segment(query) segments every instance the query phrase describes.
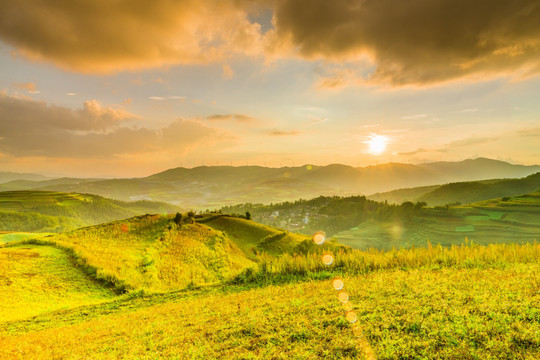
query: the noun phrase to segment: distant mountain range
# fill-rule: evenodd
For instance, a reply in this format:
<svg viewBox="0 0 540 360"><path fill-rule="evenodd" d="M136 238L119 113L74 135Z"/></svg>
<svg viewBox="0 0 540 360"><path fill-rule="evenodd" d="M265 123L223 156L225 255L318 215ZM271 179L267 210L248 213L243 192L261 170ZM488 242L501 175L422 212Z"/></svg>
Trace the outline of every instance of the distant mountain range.
<svg viewBox="0 0 540 360"><path fill-rule="evenodd" d="M393 163L358 168L337 164L322 166L307 165L299 167L270 168L257 166L244 166L240 167L220 166L170 169L144 178L122 179L80 179L72 178L50 179L29 179L26 173L23 181L15 180L0 183L0 191L32 189L90 193L122 200L148 200L163 201L194 209L219 208L223 206L241 203L271 203L311 198L321 195L364 195L384 192L401 188L409 188L465 181L472 181L499 178L521 178L540 171L540 166L513 165L506 162L483 158L478 158L455 162L436 162L416 165Z"/></svg>
<svg viewBox="0 0 540 360"><path fill-rule="evenodd" d="M40 181L50 179L52 178L48 177L38 174L28 173L6 172L0 172L0 183L3 183L15 180L21 180Z"/></svg>

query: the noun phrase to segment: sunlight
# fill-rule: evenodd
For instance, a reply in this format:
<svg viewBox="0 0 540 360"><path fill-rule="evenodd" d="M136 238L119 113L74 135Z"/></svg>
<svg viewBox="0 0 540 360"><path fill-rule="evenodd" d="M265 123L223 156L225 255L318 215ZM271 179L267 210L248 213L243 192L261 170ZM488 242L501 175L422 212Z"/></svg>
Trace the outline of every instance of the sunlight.
<svg viewBox="0 0 540 360"><path fill-rule="evenodd" d="M388 142L388 138L384 136L375 134L370 136L368 141L365 142L369 145L368 152L373 155L378 155L382 154L385 150Z"/></svg>

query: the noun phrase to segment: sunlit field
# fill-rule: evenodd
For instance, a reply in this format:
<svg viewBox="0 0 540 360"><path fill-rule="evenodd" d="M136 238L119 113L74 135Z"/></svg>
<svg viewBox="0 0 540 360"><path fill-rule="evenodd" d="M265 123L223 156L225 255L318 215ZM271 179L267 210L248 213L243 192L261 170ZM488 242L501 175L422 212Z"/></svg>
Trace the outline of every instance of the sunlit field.
<svg viewBox="0 0 540 360"><path fill-rule="evenodd" d="M3 310L0 314L0 358L73 359L157 358L172 359L242 358L371 359L435 358L493 359L506 358L536 359L540 353L540 280L537 276L540 266L540 244L504 244L484 246L465 244L449 247L435 246L387 251L362 251L318 245L325 237L315 237L311 247L295 253L272 254L241 250L266 244L272 229L243 219L213 216L200 220L219 230L188 222L175 229L172 217L150 216L84 229L52 239L9 244L0 249L4 274L2 278ZM196 263L202 257L218 260L221 251L217 241L220 237L230 249L223 253L223 266L208 261ZM179 276L186 268L212 278L196 277L191 273L183 282ZM143 257L154 248L161 256L151 259ZM155 280L149 283L148 272Z"/></svg>

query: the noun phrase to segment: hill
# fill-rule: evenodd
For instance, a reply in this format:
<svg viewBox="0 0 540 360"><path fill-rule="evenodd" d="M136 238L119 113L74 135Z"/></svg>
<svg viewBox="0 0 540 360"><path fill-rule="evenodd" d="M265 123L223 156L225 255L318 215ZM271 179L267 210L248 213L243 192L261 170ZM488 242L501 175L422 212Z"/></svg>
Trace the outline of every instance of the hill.
<svg viewBox="0 0 540 360"><path fill-rule="evenodd" d="M388 192L374 194L368 196L369 199L380 201L387 201L400 204L405 201L418 201L425 202L430 206L460 203L465 204L485 200L507 196L513 196L536 191L540 188L540 173L536 173L520 179L492 179L480 181L468 182L459 182L442 185L399 189Z"/></svg>
<svg viewBox="0 0 540 360"><path fill-rule="evenodd" d="M506 197L460 206L426 208L405 221L390 218L378 220L371 220L339 233L334 236L340 242L355 248L366 248L373 247L381 249L387 249L394 247L425 246L426 241L447 246L466 240L479 244L504 243L518 243L538 241L540 232L540 192L510 197Z"/></svg>
<svg viewBox="0 0 540 360"><path fill-rule="evenodd" d="M190 169L184 168L170 169L144 178L99 180L85 179L60 179L42 182L27 182L15 181L3 185L5 190L24 189L37 189L55 191L89 193L122 200L150 200L163 201L201 210L246 202L257 203L271 203L311 198L321 195L329 196L334 195L346 196L382 192L405 187L428 186L460 181L474 181L492 178L513 178L527 176L540 170L540 166L515 165L499 161L481 158L452 163L448 162L427 163L417 165L393 163L358 168L337 164L325 166L308 165L297 167L270 168L258 166L201 166Z"/></svg>
<svg viewBox="0 0 540 360"><path fill-rule="evenodd" d="M474 182L454 183L443 185L419 197L417 201L424 201L431 205L442 205L454 202L459 202L464 204L476 202L489 199L522 194L535 191L540 189L540 173L537 173L521 179L510 179L494 180L487 182Z"/></svg>
<svg viewBox="0 0 540 360"><path fill-rule="evenodd" d="M388 249L395 247L425 246L428 240L448 246L461 243L467 237L477 243L485 244L501 242L534 242L540 233L540 220L535 221L530 219L540 219L540 199L537 192L526 195L510 196L462 206L444 206L426 207L424 202L405 202L399 205L373 201L362 196L348 197L319 197L314 199L280 203L270 205L254 204L244 204L222 208L222 213L242 213L249 211L255 221L309 235L321 230L331 237L335 237L339 242L355 248L368 249L366 248ZM534 175L526 179L534 179L538 175Z"/></svg>
<svg viewBox="0 0 540 360"><path fill-rule="evenodd" d="M316 249L309 236L293 234L272 228L247 220L212 214L206 217L198 216L197 220L202 223L193 222L193 215L184 215L182 223L176 224L172 215L147 215L79 229L68 233L43 238L39 243L52 244L68 250L76 256L80 265L86 268L98 278L109 283L119 291L139 289L154 291L167 291L191 286L213 284L236 275L246 268L252 267L261 260L259 256L307 253ZM344 247L335 243L329 242L321 249L338 249Z"/></svg>
<svg viewBox="0 0 540 360"><path fill-rule="evenodd" d="M146 201L126 202L104 198L96 195L27 190L29 191L18 191L0 192L0 231L9 231L52 232L60 232L70 230L78 227L96 224L146 213L169 213L178 211L178 208L170 204Z"/></svg>
<svg viewBox="0 0 540 360"><path fill-rule="evenodd" d="M51 178L39 174L25 173L10 172L0 171L0 184L3 183L15 180L20 180L41 181L46 180Z"/></svg>

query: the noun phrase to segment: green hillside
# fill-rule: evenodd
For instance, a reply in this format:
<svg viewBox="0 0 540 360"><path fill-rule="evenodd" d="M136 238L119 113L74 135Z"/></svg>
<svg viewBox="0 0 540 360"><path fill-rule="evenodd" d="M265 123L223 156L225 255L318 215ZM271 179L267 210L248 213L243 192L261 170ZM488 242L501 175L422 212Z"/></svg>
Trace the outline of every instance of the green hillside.
<svg viewBox="0 0 540 360"><path fill-rule="evenodd" d="M341 246L335 242L326 242L322 248L316 247L311 240L311 236L298 234L270 227L251 221L234 217L225 216L221 216L204 223L214 229L222 231L228 235L249 258L254 254L264 252L273 255L279 255L285 253L293 254L311 252L322 249L331 250L338 250Z"/></svg>
<svg viewBox="0 0 540 360"><path fill-rule="evenodd" d="M540 189L540 173L537 173L521 179L509 179L495 180L483 182L473 182L453 183L441 186L419 197L417 200L426 202L430 205L441 205L458 202L465 204L496 198L507 196L513 196L535 191Z"/></svg>
<svg viewBox="0 0 540 360"><path fill-rule="evenodd" d="M95 275L99 279L108 283L119 291L142 289L152 291L166 291L199 285L215 284L235 276L245 269L256 265L261 256L306 253L318 250L343 248L343 246L330 242L321 248L316 248L309 237L267 227L252 221L213 214L206 218L197 218L201 223L193 222L192 217L185 215L181 224L176 224L172 215L147 215L79 229L68 233L43 238L41 242L55 245L68 250L74 254L79 264Z"/></svg>
<svg viewBox="0 0 540 360"><path fill-rule="evenodd" d="M183 288L190 284L195 285L216 283L237 273L242 269L254 263L247 259L234 243L223 234L203 225L195 223L175 224L172 216L152 215L144 215L137 217L80 229L48 239L49 242L72 251L82 266L87 267L99 278L113 284L118 291L138 289L161 291Z"/></svg>
<svg viewBox="0 0 540 360"><path fill-rule="evenodd" d="M540 192L530 194L496 199L460 206L427 208L406 221L392 220L383 221L371 220L334 235L338 241L355 248L366 248L373 247L381 249L387 249L394 247L425 246L428 240L433 243L448 246L464 241L465 238L478 244L535 242L540 239Z"/></svg>
<svg viewBox="0 0 540 360"><path fill-rule="evenodd" d="M258 204L244 204L221 208L223 213L250 213L255 221L268 225L310 235L322 230L330 237L335 237L339 242L355 248L368 249L366 248L388 249L395 247L425 246L428 240L448 246L461 243L465 238L483 244L503 242L509 243L531 242L539 239L540 229L540 200L535 192L528 195L505 197L467 205L426 207L424 202L405 202L399 205L373 201L362 196L344 197L325 197L266 205ZM527 206L517 206L523 199L527 199ZM535 175L526 179L535 179Z"/></svg>
<svg viewBox="0 0 540 360"><path fill-rule="evenodd" d="M430 206L451 204L458 202L464 204L485 200L507 196L513 196L536 191L540 188L540 172L523 178L517 179L494 179L470 182L460 182L441 185L400 189L382 193L373 194L368 196L369 199L377 201L386 201L399 204L405 201L418 201L425 202Z"/></svg>
<svg viewBox="0 0 540 360"><path fill-rule="evenodd" d="M178 208L170 204L146 201L126 202L103 198L99 196L86 194L53 192L28 190L29 191L18 191L0 192L0 231L60 232L83 226L92 225L146 213L169 213L178 211Z"/></svg>

